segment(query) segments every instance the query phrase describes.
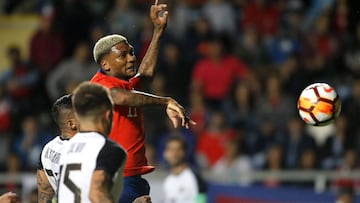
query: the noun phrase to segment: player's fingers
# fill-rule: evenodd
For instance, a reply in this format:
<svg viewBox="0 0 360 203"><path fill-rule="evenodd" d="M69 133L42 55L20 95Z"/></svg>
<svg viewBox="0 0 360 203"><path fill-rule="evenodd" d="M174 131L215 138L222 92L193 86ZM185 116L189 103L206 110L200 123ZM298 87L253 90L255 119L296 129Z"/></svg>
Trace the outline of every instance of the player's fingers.
<svg viewBox="0 0 360 203"><path fill-rule="evenodd" d="M164 11L163 16L163 17L166 21L168 18L168 11Z"/></svg>
<svg viewBox="0 0 360 203"><path fill-rule="evenodd" d="M170 119L175 129L176 128L178 127L178 119L173 117L170 118Z"/></svg>
<svg viewBox="0 0 360 203"><path fill-rule="evenodd" d="M155 0L154 5L157 5L158 4L158 0Z"/></svg>

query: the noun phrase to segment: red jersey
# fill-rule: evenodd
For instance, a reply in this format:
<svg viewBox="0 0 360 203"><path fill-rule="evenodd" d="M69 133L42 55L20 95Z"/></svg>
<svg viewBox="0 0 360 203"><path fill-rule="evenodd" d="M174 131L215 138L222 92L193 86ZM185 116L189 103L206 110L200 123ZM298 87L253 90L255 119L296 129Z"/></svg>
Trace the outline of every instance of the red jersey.
<svg viewBox="0 0 360 203"><path fill-rule="evenodd" d="M137 107L128 106L124 106L114 105L114 114L113 119L112 130L109 136L110 138L120 145L126 150L128 155L124 171L124 176L133 176L140 175L152 172L154 169L154 167L148 165L147 160L145 156L145 134L143 122L143 117L141 108ZM119 79L105 74L100 71L98 71L90 81L96 83L103 85L109 89L114 88L119 88L127 90L132 90L136 88L140 88L140 77L136 76L132 78L128 81Z"/></svg>

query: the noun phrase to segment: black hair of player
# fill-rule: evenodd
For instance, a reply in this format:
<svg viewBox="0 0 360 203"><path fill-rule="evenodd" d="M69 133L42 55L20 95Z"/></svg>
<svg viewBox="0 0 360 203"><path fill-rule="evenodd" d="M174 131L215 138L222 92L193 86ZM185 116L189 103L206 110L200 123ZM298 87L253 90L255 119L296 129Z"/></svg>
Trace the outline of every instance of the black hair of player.
<svg viewBox="0 0 360 203"><path fill-rule="evenodd" d="M166 141L166 144L169 144L171 142L177 142L181 144L182 148L186 153L188 149L188 145L187 142L183 136L179 135L172 135L168 137Z"/></svg>
<svg viewBox="0 0 360 203"><path fill-rule="evenodd" d="M111 110L113 107L112 101L108 90L104 87L98 84L87 82L83 82L75 89L73 97L73 106L76 113L81 117L91 116L95 118L98 116L97 114L102 111Z"/></svg>
<svg viewBox="0 0 360 203"><path fill-rule="evenodd" d="M72 111L72 96L71 94L67 94L57 99L54 103L52 107L52 116L54 121L59 125L61 114L65 111L63 110L68 110Z"/></svg>

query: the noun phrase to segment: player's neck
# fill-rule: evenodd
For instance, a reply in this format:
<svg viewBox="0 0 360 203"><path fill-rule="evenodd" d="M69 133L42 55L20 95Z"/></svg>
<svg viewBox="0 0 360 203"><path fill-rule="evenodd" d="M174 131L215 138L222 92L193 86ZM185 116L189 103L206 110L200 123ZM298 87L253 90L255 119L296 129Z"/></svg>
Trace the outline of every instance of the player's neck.
<svg viewBox="0 0 360 203"><path fill-rule="evenodd" d="M68 130L62 130L61 133L60 137L62 138L60 139L69 139L73 137L76 133L78 131Z"/></svg>
<svg viewBox="0 0 360 203"><path fill-rule="evenodd" d="M184 171L187 167L188 169L188 165L186 163L182 163L176 166L171 167L171 169L170 169L172 174L177 175Z"/></svg>
<svg viewBox="0 0 360 203"><path fill-rule="evenodd" d="M97 122L85 121L83 121L79 123L79 132L97 132L103 135L107 135L108 133L105 126L101 123Z"/></svg>

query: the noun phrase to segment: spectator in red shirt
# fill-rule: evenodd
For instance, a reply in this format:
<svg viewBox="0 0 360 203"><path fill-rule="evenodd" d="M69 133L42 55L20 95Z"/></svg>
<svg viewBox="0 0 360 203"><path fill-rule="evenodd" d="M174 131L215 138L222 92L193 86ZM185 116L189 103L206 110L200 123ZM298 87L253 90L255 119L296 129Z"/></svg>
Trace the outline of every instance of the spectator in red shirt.
<svg viewBox="0 0 360 203"><path fill-rule="evenodd" d="M223 112L219 111L215 111L211 116L207 128L199 135L198 142L196 149L196 157L200 166L204 168L211 167L224 155L226 145L228 142L236 137L236 133L234 130L226 128L225 123L225 118Z"/></svg>
<svg viewBox="0 0 360 203"><path fill-rule="evenodd" d="M207 102L209 104L213 106L218 107L222 100L226 98L230 92L232 86L237 80L245 77L248 71L248 66L239 59L232 55L225 53L223 40L219 38L213 38L209 43L208 56L198 61L194 68L192 76L192 89L195 93L202 94Z"/></svg>
<svg viewBox="0 0 360 203"><path fill-rule="evenodd" d="M261 36L273 36L278 31L280 20L280 12L275 3L266 3L265 0L257 0L252 3L250 3L244 7L243 12L243 16L241 22L243 28L253 27L257 30L258 30Z"/></svg>
<svg viewBox="0 0 360 203"><path fill-rule="evenodd" d="M36 66L39 71L43 76L47 74L50 70L52 70L57 63L62 59L64 51L64 43L62 35L54 30L53 27L54 18L54 14L51 8L45 7L42 14L40 21L40 25L39 29L33 36L30 43L30 59L32 63Z"/></svg>

